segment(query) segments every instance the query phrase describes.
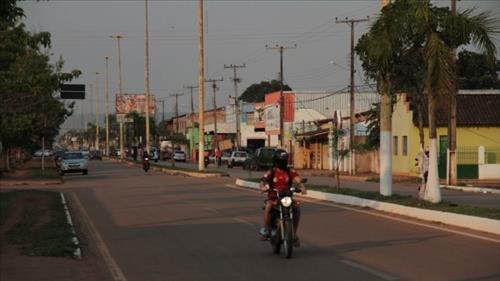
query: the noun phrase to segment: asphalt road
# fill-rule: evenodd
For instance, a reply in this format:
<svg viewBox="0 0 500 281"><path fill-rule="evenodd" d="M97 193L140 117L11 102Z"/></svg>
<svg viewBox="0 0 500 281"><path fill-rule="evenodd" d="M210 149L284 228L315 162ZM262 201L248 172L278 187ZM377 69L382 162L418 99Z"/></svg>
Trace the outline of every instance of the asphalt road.
<svg viewBox="0 0 500 281"><path fill-rule="evenodd" d="M226 280L230 281L305 280L500 280L500 237L484 235L416 221L384 216L377 212L314 201L302 202L303 223L299 232L303 246L295 249L294 257L288 260L281 256L272 255L269 243L258 241L257 231L262 221L262 195L254 191L231 187L231 178L199 179L180 176L169 176L156 172L144 173L140 168L103 161L90 163L89 175L65 175L65 190L73 208L84 214L78 218L92 226L94 242L103 256L103 263L117 280Z"/></svg>
<svg viewBox="0 0 500 281"><path fill-rule="evenodd" d="M473 192L466 192L454 190L442 189L442 197L444 201L460 204L490 208L500 208L500 194L485 194ZM262 171L254 171L244 170L240 167L228 169L226 165L222 165L219 169L214 164L210 164L208 170L228 173L232 178L259 178L263 176L264 172ZM369 191L379 191L379 183L348 180L341 179L341 187L357 189ZM393 192L403 195L411 195L416 197L418 193L418 185L414 183L393 183ZM307 176L309 183L319 185L335 186L335 179L331 177L321 176ZM176 163L176 165L180 167L197 168L197 165L192 163ZM172 165L171 163L161 161L157 164L168 166Z"/></svg>

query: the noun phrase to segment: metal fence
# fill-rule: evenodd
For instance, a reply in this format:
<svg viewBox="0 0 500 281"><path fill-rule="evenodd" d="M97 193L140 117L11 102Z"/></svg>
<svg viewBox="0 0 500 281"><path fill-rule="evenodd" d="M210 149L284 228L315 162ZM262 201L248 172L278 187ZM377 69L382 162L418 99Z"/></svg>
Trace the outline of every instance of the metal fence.
<svg viewBox="0 0 500 281"><path fill-rule="evenodd" d="M477 165L478 163L478 147L476 146L465 146L461 147L457 147L457 164L460 165L460 164L464 165Z"/></svg>
<svg viewBox="0 0 500 281"><path fill-rule="evenodd" d="M485 164L500 164L500 146L495 146L497 147L485 147L485 154L484 156Z"/></svg>

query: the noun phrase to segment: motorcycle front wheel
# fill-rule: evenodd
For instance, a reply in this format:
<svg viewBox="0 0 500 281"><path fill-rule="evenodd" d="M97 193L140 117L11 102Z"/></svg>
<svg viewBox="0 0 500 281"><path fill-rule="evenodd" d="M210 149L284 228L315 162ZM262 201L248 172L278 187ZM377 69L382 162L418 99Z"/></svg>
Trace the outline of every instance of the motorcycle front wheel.
<svg viewBox="0 0 500 281"><path fill-rule="evenodd" d="M283 222L284 228L284 237L283 246L286 259L287 258L291 258L293 251L293 222L290 220L286 220Z"/></svg>

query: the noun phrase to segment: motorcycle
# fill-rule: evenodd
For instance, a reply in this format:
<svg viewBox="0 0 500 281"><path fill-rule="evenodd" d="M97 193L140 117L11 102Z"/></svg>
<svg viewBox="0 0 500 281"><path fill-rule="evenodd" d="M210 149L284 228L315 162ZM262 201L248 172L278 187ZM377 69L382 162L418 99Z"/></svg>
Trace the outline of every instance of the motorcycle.
<svg viewBox="0 0 500 281"><path fill-rule="evenodd" d="M274 205L271 211L270 230L268 239L272 247L273 254L280 254L282 246L286 258L292 258L295 237L294 236L294 221L295 207L293 203L293 193L301 193L300 189L295 187L291 187L290 190L285 191L281 191L271 188L267 192L276 192L278 204ZM302 182L305 183L307 180L303 178Z"/></svg>
<svg viewBox="0 0 500 281"><path fill-rule="evenodd" d="M143 160L143 168L145 172L149 172L148 171L150 167L149 158L147 157L146 156Z"/></svg>

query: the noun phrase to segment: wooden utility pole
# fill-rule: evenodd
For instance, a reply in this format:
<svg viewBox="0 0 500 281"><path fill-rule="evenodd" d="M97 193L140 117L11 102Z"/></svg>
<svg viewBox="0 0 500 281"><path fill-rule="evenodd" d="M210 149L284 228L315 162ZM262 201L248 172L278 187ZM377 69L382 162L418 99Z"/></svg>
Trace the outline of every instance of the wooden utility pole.
<svg viewBox="0 0 500 281"><path fill-rule="evenodd" d="M232 64L228 66L224 65L224 68L233 68L233 78L232 78L234 85L234 96L235 102L236 134L236 144L238 151L241 146L241 137L240 118L240 110L238 96L238 89L237 84L241 82L241 79L237 77L237 68L245 68L246 66L245 64L239 65L234 65Z"/></svg>
<svg viewBox="0 0 500 281"><path fill-rule="evenodd" d="M221 79L209 79L205 80L205 82L210 83L212 83L213 95L213 102L214 130L214 140L215 148L218 147L217 128L217 114L216 95L216 91L218 88L216 83L219 82L223 81L223 78L219 78Z"/></svg>
<svg viewBox="0 0 500 281"><path fill-rule="evenodd" d="M145 0L145 113L146 137L145 135L146 141L146 150L149 156L150 152L150 128L149 115L150 101L149 68L149 39L148 16L148 0Z"/></svg>
<svg viewBox="0 0 500 281"><path fill-rule="evenodd" d="M203 0L198 0L198 33L199 37L198 48L198 102L199 124L198 137L199 135L198 146L198 169L203 172L204 168L204 47L203 14Z"/></svg>
<svg viewBox="0 0 500 281"><path fill-rule="evenodd" d="M355 105L354 90L355 86L354 75L355 71L354 66L354 29L355 23L364 22L369 20L369 16L364 19L350 19L346 17L344 20L338 20L336 17L336 23L346 23L350 25L351 31L350 61L350 136L349 140L350 158L349 156L350 162L350 168L349 170L351 175L355 174L354 148L354 134L355 112Z"/></svg>
<svg viewBox="0 0 500 281"><path fill-rule="evenodd" d="M175 112L175 132L177 135L179 128L178 111L178 97L184 95L181 93L176 93L169 95L175 98L174 110Z"/></svg>
<svg viewBox="0 0 500 281"><path fill-rule="evenodd" d="M198 87L199 86L194 86L192 85L188 86L182 87L186 89L190 89L190 106L191 114L194 115L194 106L193 93L193 89L197 89Z"/></svg>
<svg viewBox="0 0 500 281"><path fill-rule="evenodd" d="M112 38L117 39L118 60L118 82L119 80L118 87L118 94L121 95L123 94L122 89L122 75L121 54L121 45L120 43L122 38L124 38L121 34L116 34L109 37ZM124 129L123 120L118 120L120 125L120 158L123 159L124 157ZM115 99L116 101L116 96Z"/></svg>
<svg viewBox="0 0 500 281"><path fill-rule="evenodd" d="M446 177L448 185L457 185L457 175L456 140L456 119L457 95L458 89L457 80L455 79L453 84L454 86L452 91L450 94L449 122L448 131L448 142L449 158L447 170L448 175ZM454 17L456 14L456 0L451 0L451 11ZM453 64L456 65L456 49L453 49L450 55L452 56Z"/></svg>
<svg viewBox="0 0 500 281"><path fill-rule="evenodd" d="M280 102L280 145L283 149L284 145L284 117L285 105L283 91L283 85L284 81L283 74L283 54L284 50L291 49L296 49L296 44L292 45L294 46L287 47L280 45L276 45L273 47L266 45L266 49L271 50L279 50L280 56L280 99L279 104Z"/></svg>

